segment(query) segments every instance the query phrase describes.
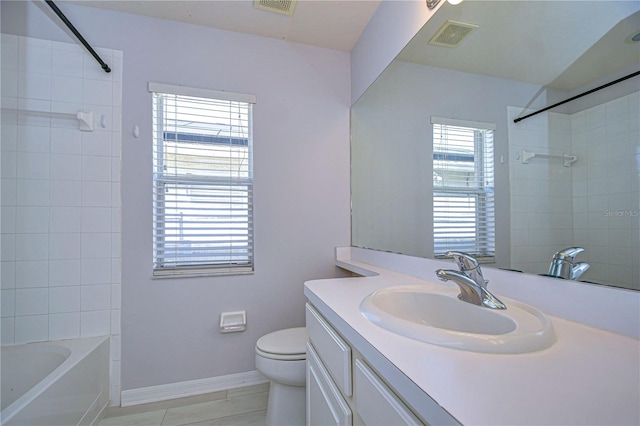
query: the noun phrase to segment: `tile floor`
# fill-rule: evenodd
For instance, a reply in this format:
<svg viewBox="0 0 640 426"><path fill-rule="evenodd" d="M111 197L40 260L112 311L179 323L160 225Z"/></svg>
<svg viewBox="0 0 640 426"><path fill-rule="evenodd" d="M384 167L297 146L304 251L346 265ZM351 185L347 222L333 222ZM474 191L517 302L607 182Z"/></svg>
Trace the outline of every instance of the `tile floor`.
<svg viewBox="0 0 640 426"><path fill-rule="evenodd" d="M178 426L182 425L199 426L266 426L265 420L268 397L269 384L264 384L171 400L128 407L110 407L98 426Z"/></svg>

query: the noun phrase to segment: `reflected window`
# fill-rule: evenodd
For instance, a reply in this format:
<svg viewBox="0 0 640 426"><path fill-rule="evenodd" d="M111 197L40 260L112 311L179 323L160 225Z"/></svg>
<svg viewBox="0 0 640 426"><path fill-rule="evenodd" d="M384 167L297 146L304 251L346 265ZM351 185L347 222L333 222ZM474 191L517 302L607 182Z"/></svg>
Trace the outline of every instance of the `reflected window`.
<svg viewBox="0 0 640 426"><path fill-rule="evenodd" d="M493 153L493 137L494 125L489 124L432 117L433 131L433 204L434 226L434 256L444 256L448 250L462 251L480 258L485 261L493 261L495 257L495 219Z"/></svg>

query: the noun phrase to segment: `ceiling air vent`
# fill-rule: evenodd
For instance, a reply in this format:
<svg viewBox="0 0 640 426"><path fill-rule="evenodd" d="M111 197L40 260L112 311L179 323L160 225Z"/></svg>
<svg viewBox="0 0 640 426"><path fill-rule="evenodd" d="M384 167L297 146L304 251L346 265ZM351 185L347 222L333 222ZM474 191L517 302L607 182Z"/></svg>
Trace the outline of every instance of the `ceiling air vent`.
<svg viewBox="0 0 640 426"><path fill-rule="evenodd" d="M254 0L254 7L258 9L269 11L289 16L293 15L296 3L296 0Z"/></svg>
<svg viewBox="0 0 640 426"><path fill-rule="evenodd" d="M432 38L429 42L429 44L448 47L454 47L461 43L462 41L470 32L479 27L478 25L464 23L448 20L445 23Z"/></svg>

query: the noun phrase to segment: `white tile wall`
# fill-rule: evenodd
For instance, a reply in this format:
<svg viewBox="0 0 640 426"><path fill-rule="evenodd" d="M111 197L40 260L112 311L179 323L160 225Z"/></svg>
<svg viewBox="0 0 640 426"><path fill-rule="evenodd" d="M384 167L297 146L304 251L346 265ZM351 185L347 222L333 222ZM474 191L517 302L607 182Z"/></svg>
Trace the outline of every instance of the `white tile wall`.
<svg viewBox="0 0 640 426"><path fill-rule="evenodd" d="M586 251L580 255L579 260L589 262L592 266L582 278L600 282L621 284L627 287L640 289L640 268L636 256L640 249L640 201L639 197L640 173L640 93L636 92L593 108L570 115L550 113L536 121L522 125L511 125L509 131L511 161L510 166L512 194L522 194L525 188L527 196L511 196L512 267L531 273L546 273L552 255L556 250L573 245L585 247ZM579 158L569 169L548 161L546 165L530 163L524 166L515 156L523 149L554 154L571 153ZM548 236L540 232L540 223L553 223L557 225ZM556 207L556 213L543 214L546 200L554 200L549 204ZM522 110L509 108L510 117ZM561 149L550 149L562 142ZM572 214L559 214L564 211Z"/></svg>
<svg viewBox="0 0 640 426"><path fill-rule="evenodd" d="M546 113L509 126L511 190L511 202L511 267L529 273L548 273L549 262L555 251L571 245L573 240L572 223L572 201L571 168L564 167L561 160L533 159L527 164L521 162L521 151L525 150L548 155L560 155L571 152L571 125L568 117L562 114ZM522 108L508 108L509 117L515 118L521 113Z"/></svg>
<svg viewBox="0 0 640 426"><path fill-rule="evenodd" d="M592 268L585 274L585 279L622 284L628 287L640 289L640 267L637 260L637 254L640 250L640 208L638 171L640 167L639 155L640 151L639 114L640 94L637 92L575 114L571 117L574 151L586 160L576 165L573 181L575 196L573 207L576 239L588 240L589 246L582 259L592 264Z"/></svg>
<svg viewBox="0 0 640 426"><path fill-rule="evenodd" d="M1 195L2 279L2 345L37 341L76 338L111 334L113 341L111 352L112 364L114 401L119 402L120 323L120 171L121 133L120 129L122 52L99 48L101 55L113 70L109 75L79 45L2 34L1 83L2 106L33 111L74 114L80 110L94 110L94 132L80 132L76 120L57 116L2 112L2 190Z"/></svg>

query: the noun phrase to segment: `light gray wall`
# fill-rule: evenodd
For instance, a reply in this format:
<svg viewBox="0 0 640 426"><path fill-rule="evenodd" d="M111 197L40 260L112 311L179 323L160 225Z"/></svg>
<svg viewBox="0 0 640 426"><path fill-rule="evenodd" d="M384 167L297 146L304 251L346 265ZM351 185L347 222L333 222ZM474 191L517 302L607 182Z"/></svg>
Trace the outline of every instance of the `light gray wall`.
<svg viewBox="0 0 640 426"><path fill-rule="evenodd" d="M373 16L351 52L351 101L353 105L359 98L400 52L444 2L440 2L437 7L431 10L427 6L425 0L383 0Z"/></svg>
<svg viewBox="0 0 640 426"><path fill-rule="evenodd" d="M334 246L349 245L349 143L350 65L347 53L213 29L78 6L65 2L58 6L93 45L123 50L122 255L122 386L124 390L255 370L253 346L260 335L280 328L304 325L303 281L338 276L342 273L334 266ZM247 276L152 280L152 231L151 216L152 184L151 97L146 88L149 81L253 94L258 96L254 111L255 217L255 274ZM42 3L2 1L2 32L61 41L71 40ZM221 335L217 329L221 311L247 309L249 327L245 333ZM139 124L141 136L135 140L130 129Z"/></svg>

